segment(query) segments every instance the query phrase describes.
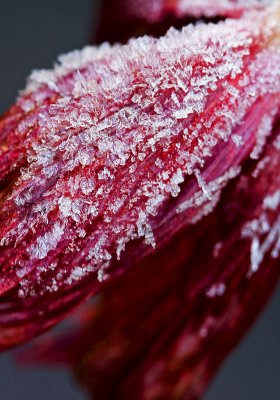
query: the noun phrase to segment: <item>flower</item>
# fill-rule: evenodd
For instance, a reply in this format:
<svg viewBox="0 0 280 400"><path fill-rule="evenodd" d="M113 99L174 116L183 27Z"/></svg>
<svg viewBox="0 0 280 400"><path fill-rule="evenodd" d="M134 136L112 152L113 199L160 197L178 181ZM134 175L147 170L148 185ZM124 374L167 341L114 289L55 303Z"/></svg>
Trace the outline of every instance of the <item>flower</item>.
<svg viewBox="0 0 280 400"><path fill-rule="evenodd" d="M42 346L37 357L72 362L80 378L97 399L127 399L193 399L200 396L218 365L240 338L262 307L275 285L279 272L274 266L279 255L280 243L279 210L280 206L279 163L280 62L278 6L248 13L240 19L205 25L189 26L179 32L173 29L160 39L145 37L132 40L126 45L92 47L61 57L54 70L34 72L16 104L1 120L0 191L0 264L1 322L0 345L2 349L25 341L54 325L82 301L99 291L100 297L85 315L86 323L56 344Z"/></svg>

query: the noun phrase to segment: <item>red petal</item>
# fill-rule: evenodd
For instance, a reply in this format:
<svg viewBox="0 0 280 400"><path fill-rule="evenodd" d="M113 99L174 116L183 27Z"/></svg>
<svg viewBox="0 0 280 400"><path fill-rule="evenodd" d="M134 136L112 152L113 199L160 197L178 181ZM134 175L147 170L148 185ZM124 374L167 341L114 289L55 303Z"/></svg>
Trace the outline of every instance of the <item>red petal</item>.
<svg viewBox="0 0 280 400"><path fill-rule="evenodd" d="M110 42L125 41L133 36L138 36L147 33L157 36L163 35L170 26L181 27L195 21L200 18L211 21L216 21L225 17L240 18L246 11L255 9L260 10L273 3L273 0L239 0L235 1L229 0L147 0L103 0L102 4L100 24L97 31L94 35L93 41L101 42L105 40Z"/></svg>
<svg viewBox="0 0 280 400"><path fill-rule="evenodd" d="M129 274L124 275L108 287L79 324L80 328L53 342L41 343L36 355L29 352L24 357L52 362L57 361L71 363L78 378L96 400L119 399L123 400L198 399L203 393L210 379L224 358L242 337L266 302L279 279L280 225L280 178L278 173L280 166L280 155L279 151L280 131L278 122L270 142L266 147L262 157L258 162L248 161L239 177L229 184L214 212L194 226L175 236L168 245L148 257Z"/></svg>
<svg viewBox="0 0 280 400"><path fill-rule="evenodd" d="M241 165L250 157L257 157L271 132L271 128L279 110L280 96L279 47L275 45L278 32L276 9L249 14L241 20L212 25L185 28L182 32L170 31L165 37L158 40L145 37L131 42L128 46L90 48L65 56L54 70L34 73L25 91L1 123L1 156L0 264L1 322L0 346L4 348L28 339L53 325L76 304L102 287L101 281L112 279L153 253L155 245L159 251L179 231L210 213L218 202L223 187L240 172Z"/></svg>

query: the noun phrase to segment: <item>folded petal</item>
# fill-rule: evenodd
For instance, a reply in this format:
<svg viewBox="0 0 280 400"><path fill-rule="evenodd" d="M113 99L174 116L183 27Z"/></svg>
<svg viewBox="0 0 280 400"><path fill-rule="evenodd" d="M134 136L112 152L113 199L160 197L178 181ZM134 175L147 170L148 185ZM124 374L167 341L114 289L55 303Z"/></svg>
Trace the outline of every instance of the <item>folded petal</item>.
<svg viewBox="0 0 280 400"><path fill-rule="evenodd" d="M146 400L185 399L192 400L200 398L219 365L242 337L269 298L279 279L280 227L280 178L278 173L280 166L280 128L279 121L273 128L270 140L258 161L248 160L237 178L228 184L216 209L209 215L194 226L188 228L176 235L167 245L136 265L132 272L121 277L107 288L97 300L82 313L83 319L75 321L71 331L55 339L49 339L24 354L23 360L70 364L80 382L96 400L120 399L125 400L133 399Z"/></svg>
<svg viewBox="0 0 280 400"><path fill-rule="evenodd" d="M173 30L160 39L145 37L131 41L127 46L104 45L99 48L88 48L62 57L53 71L35 71L17 102L0 122L0 271L1 315L0 347L4 348L24 341L54 325L75 306L148 257L164 248L177 233L195 224L214 210L226 185L240 174L241 168L247 160L259 158L279 115L280 93L278 8L274 7L262 12L251 12L239 20L229 20L223 23L187 27L180 32Z"/></svg>

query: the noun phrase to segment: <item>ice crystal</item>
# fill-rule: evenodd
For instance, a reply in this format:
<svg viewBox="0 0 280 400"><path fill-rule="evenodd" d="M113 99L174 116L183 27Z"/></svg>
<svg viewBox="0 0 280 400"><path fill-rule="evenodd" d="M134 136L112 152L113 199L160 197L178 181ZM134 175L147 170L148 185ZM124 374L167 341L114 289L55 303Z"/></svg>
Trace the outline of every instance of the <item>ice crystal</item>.
<svg viewBox="0 0 280 400"><path fill-rule="evenodd" d="M75 304L101 283L122 273L134 263L157 251L176 233L201 220L215 209L228 184L238 178L250 153L253 161L260 159L279 113L280 97L279 47L277 41L279 30L275 6L261 12L251 11L241 19L212 24L189 25L180 31L171 28L166 35L158 39L146 36L132 40L126 45L90 47L60 57L53 70L34 71L16 104L1 121L0 174L3 189L0 193L1 208L0 229L0 288L3 295L13 288L13 304L19 298L31 304L39 296L44 302L49 293L67 297ZM279 252L278 231L266 216L278 202L278 195L268 193L261 222L257 217L244 223L242 238L252 243L252 270L257 271L266 252ZM258 176L266 164L261 161L251 175ZM218 255L218 248L210 250Z"/></svg>
<svg viewBox="0 0 280 400"><path fill-rule="evenodd" d="M276 29L276 23L267 12L250 14L241 21L230 21L217 25L186 27L181 32L171 29L166 36L159 39L145 37L130 41L128 45L90 47L62 56L53 70L33 72L28 84L18 101L18 107L28 114L19 123L19 138L25 138L21 145L29 163L21 171L16 184L2 207L2 215L9 216L10 222L1 232L2 256L3 261L14 245L18 248L28 241L28 246L8 261L12 269L19 263L25 265L28 274L35 261L41 260L34 271L35 276L43 265L48 265L58 249L60 254L58 264L65 265L72 252L74 269L57 268L52 275L56 285L67 284L88 274L88 261L98 273L115 256L119 257L127 242L143 237L146 243L155 247L157 243L154 219L170 196L178 198L177 213L183 213L191 207L197 207L199 211L188 220L192 224L214 209L224 186L240 172L240 159L235 165L226 162L219 175L206 176L205 163L223 142L228 143L232 134L236 155L246 138L246 129L240 125L254 105L263 115L261 122L256 122L256 143L251 156L258 157L269 133L278 108L277 103L269 116L262 104L262 98L279 96L279 51L270 52L268 61L268 46ZM187 198L181 192L184 182L192 176L197 180L197 191ZM34 282L26 279L26 293L35 293ZM40 287L41 293L52 284ZM56 221L50 231L49 224ZM76 249L84 250L76 254Z"/></svg>

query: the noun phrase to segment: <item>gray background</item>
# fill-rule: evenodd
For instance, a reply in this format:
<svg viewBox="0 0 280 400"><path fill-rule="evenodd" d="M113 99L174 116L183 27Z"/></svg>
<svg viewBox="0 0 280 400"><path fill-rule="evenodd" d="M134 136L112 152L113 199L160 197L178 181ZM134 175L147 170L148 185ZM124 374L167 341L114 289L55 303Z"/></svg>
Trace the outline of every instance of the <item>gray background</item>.
<svg viewBox="0 0 280 400"><path fill-rule="evenodd" d="M58 54L82 47L87 41L91 33L90 27L93 23L98 10L98 2L93 3L89 0L50 0L46 1L26 0L13 0L7 1L1 0L0 19L0 114L12 104L19 90L24 87L26 77L33 68L50 67ZM280 330L278 311L280 304L280 291L278 291L270 305L245 340L227 361L210 388L204 400L280 400L280 348L279 344ZM37 400L63 399L72 400L85 399L85 395L79 390L66 371L56 369L46 370L16 367L12 360L12 354L0 355L0 400L14 400L20 399Z"/></svg>

